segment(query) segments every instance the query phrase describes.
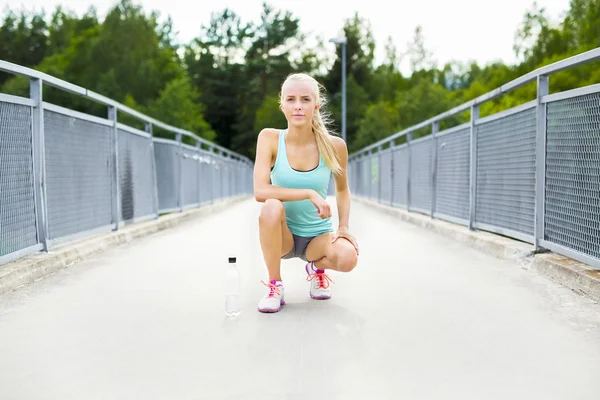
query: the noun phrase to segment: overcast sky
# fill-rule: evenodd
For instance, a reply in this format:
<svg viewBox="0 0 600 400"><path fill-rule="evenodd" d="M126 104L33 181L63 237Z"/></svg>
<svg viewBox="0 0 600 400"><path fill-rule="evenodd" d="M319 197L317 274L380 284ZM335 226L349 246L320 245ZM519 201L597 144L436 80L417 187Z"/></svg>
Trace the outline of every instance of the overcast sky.
<svg viewBox="0 0 600 400"><path fill-rule="evenodd" d="M422 26L426 46L440 65L451 60L465 61L474 60L481 64L496 60L511 64L516 61L513 50L514 36L526 10L531 8L534 0L409 0L392 1L386 0L343 0L335 5L333 0L272 0L267 3L278 9L289 11L300 20L302 31L326 39L340 34L345 19L353 16L355 12L370 22L376 43L376 63L380 63L384 56L384 46L387 37L391 36L399 51L405 51L417 25ZM137 4L142 4L147 12L158 10L164 18L168 15L172 17L178 41L185 44L198 35L201 26L208 24L212 12L218 12L228 7L237 13L245 22L257 21L260 14L262 0L224 0L212 2L187 0L133 0ZM101 18L116 2L105 0L0 0L0 10L4 10L6 6L16 9L38 10L45 9L48 14L59 4L81 15L92 5L96 7ZM568 8L569 0L537 0L538 6L545 7L551 20L558 21ZM330 44L332 53L335 48ZM406 71L405 63L401 68Z"/></svg>

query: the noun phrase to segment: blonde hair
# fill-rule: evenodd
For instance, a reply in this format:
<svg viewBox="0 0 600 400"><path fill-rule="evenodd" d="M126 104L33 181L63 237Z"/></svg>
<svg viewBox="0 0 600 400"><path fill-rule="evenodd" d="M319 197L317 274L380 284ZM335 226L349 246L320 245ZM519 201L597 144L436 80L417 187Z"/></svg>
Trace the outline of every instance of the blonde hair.
<svg viewBox="0 0 600 400"><path fill-rule="evenodd" d="M328 112L324 111L324 106L327 101L324 91L324 87L312 77L303 73L295 73L287 76L281 87L280 100L280 106L283 102L284 88L289 81L300 81L308 83L312 91L315 95L315 102L321 106L313 113L312 124L312 132L315 134L318 150L324 161L334 175L339 175L342 171L339 161L339 157L330 137L333 132L328 126L332 121Z"/></svg>

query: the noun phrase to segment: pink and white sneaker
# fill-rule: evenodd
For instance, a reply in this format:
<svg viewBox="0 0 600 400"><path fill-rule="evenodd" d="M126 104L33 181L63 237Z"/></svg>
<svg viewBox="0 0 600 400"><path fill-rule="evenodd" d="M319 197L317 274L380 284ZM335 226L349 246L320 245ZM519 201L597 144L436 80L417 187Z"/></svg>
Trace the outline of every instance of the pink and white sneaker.
<svg viewBox="0 0 600 400"><path fill-rule="evenodd" d="M307 281L311 282L310 289L310 296L312 299L323 300L331 298L331 290L329 286L332 281L330 277L323 270L315 268L314 262L308 262L305 267L308 276Z"/></svg>
<svg viewBox="0 0 600 400"><path fill-rule="evenodd" d="M269 292L259 301L258 306L258 311L266 313L274 313L280 311L282 306L285 304L284 295L284 289L282 283L283 282L272 280L268 283L262 282L262 283L269 288Z"/></svg>

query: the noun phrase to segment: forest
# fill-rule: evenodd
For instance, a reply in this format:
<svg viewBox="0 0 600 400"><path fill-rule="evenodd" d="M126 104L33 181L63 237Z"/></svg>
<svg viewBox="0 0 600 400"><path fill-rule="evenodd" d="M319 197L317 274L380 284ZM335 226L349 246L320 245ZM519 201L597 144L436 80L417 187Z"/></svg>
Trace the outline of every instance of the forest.
<svg viewBox="0 0 600 400"><path fill-rule="evenodd" d="M296 17L289 11L276 9L264 2L259 21L244 21L232 10L227 8L213 13L211 19L198 27L199 35L188 43L180 44L175 39L176 28L169 17L160 23L159 14L129 0L119 0L101 21L93 6L81 16L60 6L50 13L5 9L0 20L0 59L38 70L96 92L169 124L185 129L253 159L257 135L263 127L286 127L286 122L277 105L281 82L291 72L307 72L325 85L329 102L327 106L334 121L333 130L339 135L341 123L341 48L337 46L337 53L326 55L324 39L309 48ZM600 46L600 0L571 0L569 8L559 24L551 24L545 10L532 2L512 40L518 64L508 65L498 62L483 66L465 59L439 66L425 44L425 34L418 25L410 44L403 50L390 40L385 43L375 43L368 21L356 14L344 23L343 29L347 38L347 143L351 153L367 145L488 92L534 69ZM600 82L598 62L552 75L549 83L552 93ZM44 101L106 118L106 108L89 100L49 87L44 87ZM536 85L532 83L483 105L480 116L489 115L535 99ZM0 92L28 97L29 83L26 78L0 73ZM468 121L467 113L443 122L441 129ZM375 66L375 46L385 46L385 61ZM142 129L143 123L120 113L120 121ZM410 61L410 74L403 75L398 67L402 59ZM169 137L168 133L155 130L154 135ZM423 129L415 137L429 133Z"/></svg>

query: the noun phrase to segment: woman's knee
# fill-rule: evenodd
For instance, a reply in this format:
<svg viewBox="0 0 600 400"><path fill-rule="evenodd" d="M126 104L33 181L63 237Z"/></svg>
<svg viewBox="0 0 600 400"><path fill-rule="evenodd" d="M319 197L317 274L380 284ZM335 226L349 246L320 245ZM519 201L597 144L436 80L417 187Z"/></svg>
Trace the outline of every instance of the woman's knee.
<svg viewBox="0 0 600 400"><path fill-rule="evenodd" d="M358 258L356 252L352 247L345 246L338 249L336 256L337 269L342 272L350 272L356 267Z"/></svg>
<svg viewBox="0 0 600 400"><path fill-rule="evenodd" d="M263 204L259 218L259 222L262 224L273 224L280 223L283 217L284 213L284 209L283 204L280 200L274 199L267 199Z"/></svg>

